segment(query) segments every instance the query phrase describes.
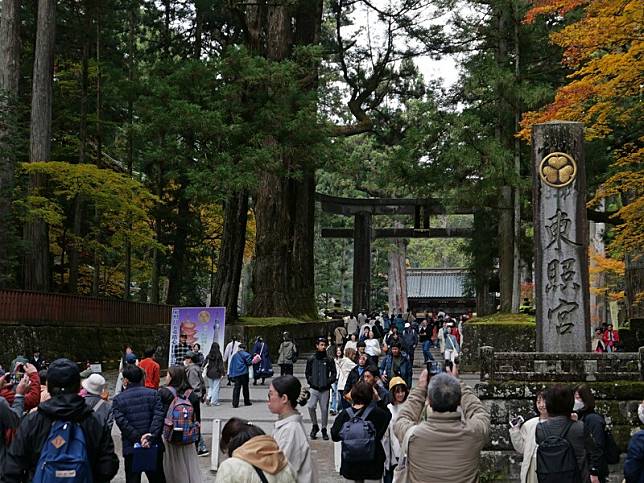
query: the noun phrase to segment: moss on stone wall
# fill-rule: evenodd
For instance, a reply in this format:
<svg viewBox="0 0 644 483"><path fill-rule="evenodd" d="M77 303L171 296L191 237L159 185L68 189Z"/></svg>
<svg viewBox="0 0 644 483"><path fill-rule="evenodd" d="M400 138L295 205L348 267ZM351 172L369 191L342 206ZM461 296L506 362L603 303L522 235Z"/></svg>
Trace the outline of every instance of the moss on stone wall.
<svg viewBox="0 0 644 483"><path fill-rule="evenodd" d="M497 352L534 352L536 348L536 327L533 316L522 314L506 314L499 313L479 318L474 318L464 324L461 367L463 371L480 371L479 354L479 348L483 346L492 346Z"/></svg>

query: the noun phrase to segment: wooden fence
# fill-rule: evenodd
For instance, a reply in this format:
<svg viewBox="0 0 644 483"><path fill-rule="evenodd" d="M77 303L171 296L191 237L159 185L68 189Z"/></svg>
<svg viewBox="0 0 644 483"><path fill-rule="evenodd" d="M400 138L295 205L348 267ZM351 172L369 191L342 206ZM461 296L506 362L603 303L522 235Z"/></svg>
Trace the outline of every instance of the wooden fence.
<svg viewBox="0 0 644 483"><path fill-rule="evenodd" d="M592 352L572 353L504 352L495 352L493 347L485 346L480 348L481 381L551 381L556 382L581 381L644 380L644 346L637 352L596 353Z"/></svg>
<svg viewBox="0 0 644 483"><path fill-rule="evenodd" d="M146 326L170 323L172 306L73 295L11 290L0 290L0 324L20 324L43 325L72 326Z"/></svg>

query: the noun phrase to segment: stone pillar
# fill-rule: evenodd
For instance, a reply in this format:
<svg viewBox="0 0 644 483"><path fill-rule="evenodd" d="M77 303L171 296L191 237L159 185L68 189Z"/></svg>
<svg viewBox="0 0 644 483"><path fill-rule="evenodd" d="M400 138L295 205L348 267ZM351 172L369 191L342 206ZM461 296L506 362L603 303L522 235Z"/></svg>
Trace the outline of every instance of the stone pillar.
<svg viewBox="0 0 644 483"><path fill-rule="evenodd" d="M535 281L537 336L537 352L581 352L590 350L589 273L588 268L588 226L585 195L586 191L585 166L583 147L583 123L555 121L551 123L534 125L532 132L534 239L535 247Z"/></svg>
<svg viewBox="0 0 644 483"><path fill-rule="evenodd" d="M353 284L353 312L356 314L364 310L370 311L370 290L371 256L372 222L372 215L368 212L362 212L355 215L354 224Z"/></svg>

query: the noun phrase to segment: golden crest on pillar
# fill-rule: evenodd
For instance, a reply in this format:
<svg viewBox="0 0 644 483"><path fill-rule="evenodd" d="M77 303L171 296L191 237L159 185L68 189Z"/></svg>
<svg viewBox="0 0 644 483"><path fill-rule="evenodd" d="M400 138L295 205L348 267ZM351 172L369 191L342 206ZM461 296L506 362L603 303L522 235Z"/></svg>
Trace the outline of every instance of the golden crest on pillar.
<svg viewBox="0 0 644 483"><path fill-rule="evenodd" d="M542 180L548 185L555 188L562 188L573 182L577 173L577 165L574 159L566 153L558 152L553 152L543 158L539 166L539 174Z"/></svg>

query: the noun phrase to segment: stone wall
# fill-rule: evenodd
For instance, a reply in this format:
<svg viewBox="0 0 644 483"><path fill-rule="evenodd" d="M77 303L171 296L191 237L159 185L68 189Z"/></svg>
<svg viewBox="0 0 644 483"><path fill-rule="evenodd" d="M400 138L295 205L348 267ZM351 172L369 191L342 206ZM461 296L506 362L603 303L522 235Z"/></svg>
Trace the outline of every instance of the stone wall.
<svg viewBox="0 0 644 483"><path fill-rule="evenodd" d="M533 402L538 391L554 383L534 383L514 382L476 384L475 391L491 413L491 426L489 442L483 450L481 470L483 481L518 482L522 457L512 449L509 433L509 418L521 414L526 420L534 415ZM589 384L596 399L596 408L599 413L609 418L613 425L613 434L620 449L625 452L631 434L638 429L637 409L644 393L644 381L617 381L615 382L594 382ZM619 464L610 469L615 476L623 473Z"/></svg>
<svg viewBox="0 0 644 483"><path fill-rule="evenodd" d="M141 356L147 348L157 347L157 359L164 368L168 363L169 326L163 325L124 327L51 325L37 324L0 324L0 364L6 368L18 353L29 355L36 348L40 348L45 358L50 361L59 357L66 357L79 362L89 361L103 363L104 368L113 368L118 366L122 346L126 343L131 345L137 355ZM289 331L296 341L300 352L312 351L315 339L333 331L343 321L339 320L282 325L227 325L225 338L227 342L234 333L250 344L260 334L268 344L275 363L277 359L277 352L284 331Z"/></svg>
<svg viewBox="0 0 644 483"><path fill-rule="evenodd" d="M107 369L118 365L123 344L127 343L131 345L136 353L141 355L146 348L157 347L161 355L159 360L167 360L169 337L169 328L164 325L127 327L32 325L21 325L4 324L0 326L0 362L5 368L18 353L30 355L34 348L40 348L45 358L50 361L59 357L66 357L79 362L85 361L102 362Z"/></svg>
<svg viewBox="0 0 644 483"><path fill-rule="evenodd" d="M493 346L496 351L503 352L532 352L536 350L536 327L534 323L534 318L524 315L516 315L512 314L502 315L496 314L489 317L475 318L463 325L463 341L461 363L461 370L475 372L480 371L479 354L479 348L485 346Z"/></svg>

